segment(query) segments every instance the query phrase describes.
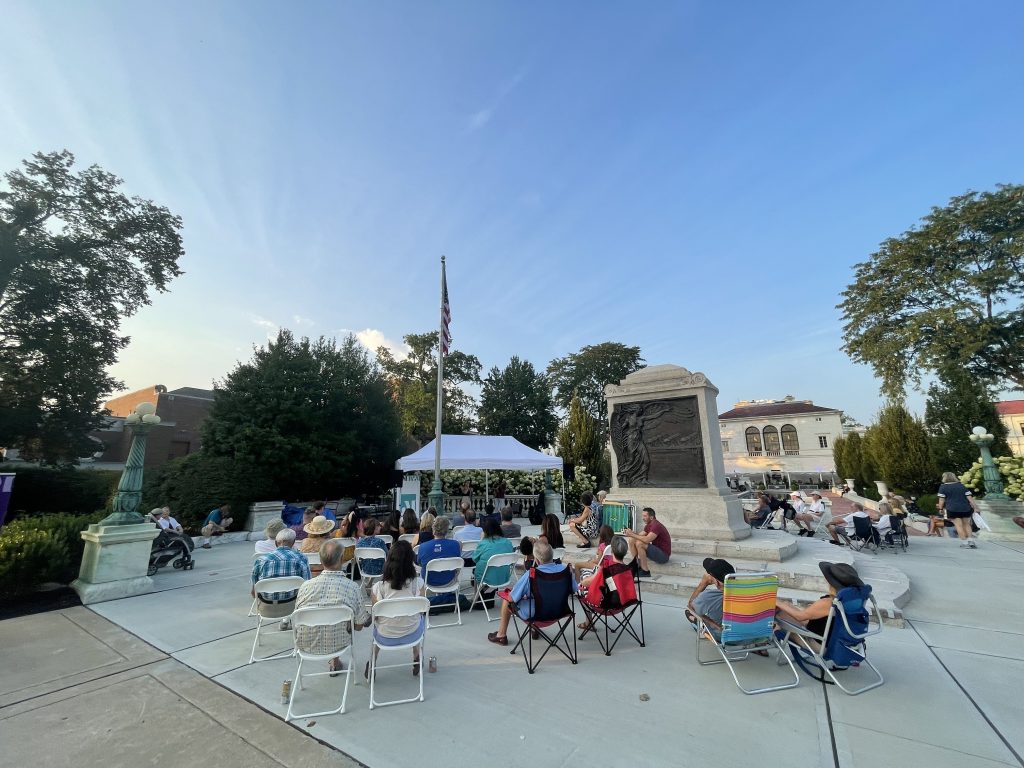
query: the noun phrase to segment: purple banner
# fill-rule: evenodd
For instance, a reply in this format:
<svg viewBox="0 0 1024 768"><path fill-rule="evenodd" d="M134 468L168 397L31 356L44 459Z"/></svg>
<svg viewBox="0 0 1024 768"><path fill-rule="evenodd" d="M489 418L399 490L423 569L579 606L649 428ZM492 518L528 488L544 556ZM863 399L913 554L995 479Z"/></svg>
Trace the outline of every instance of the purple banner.
<svg viewBox="0 0 1024 768"><path fill-rule="evenodd" d="M9 502L12 491L15 474L0 473L0 527L2 527L5 520Z"/></svg>

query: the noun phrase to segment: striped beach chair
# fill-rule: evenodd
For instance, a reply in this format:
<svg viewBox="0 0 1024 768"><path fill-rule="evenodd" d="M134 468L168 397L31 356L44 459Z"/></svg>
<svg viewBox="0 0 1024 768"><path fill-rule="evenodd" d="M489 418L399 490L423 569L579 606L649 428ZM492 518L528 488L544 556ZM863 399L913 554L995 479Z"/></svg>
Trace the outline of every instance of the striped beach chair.
<svg viewBox="0 0 1024 768"><path fill-rule="evenodd" d="M774 627L778 581L777 575L770 573L738 573L728 575L723 584L723 626L717 627L708 617L699 617L696 653L700 665L726 664L740 690L750 695L798 687L799 675L774 633ZM772 686L749 689L741 685L734 667L734 663L748 658L751 653L759 652L763 655L774 649L787 660L793 676L792 682ZM720 658L706 661L701 659L701 643L709 643L717 650Z"/></svg>

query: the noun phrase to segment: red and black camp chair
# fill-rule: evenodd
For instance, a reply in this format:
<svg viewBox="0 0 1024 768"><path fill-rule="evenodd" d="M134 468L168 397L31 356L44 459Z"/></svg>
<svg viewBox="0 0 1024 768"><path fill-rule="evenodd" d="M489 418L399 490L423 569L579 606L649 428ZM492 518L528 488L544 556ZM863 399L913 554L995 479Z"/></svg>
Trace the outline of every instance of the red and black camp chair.
<svg viewBox="0 0 1024 768"><path fill-rule="evenodd" d="M641 647L645 647L645 635L639 582L632 567L621 563L612 562L598 567L586 595L578 596L587 619L585 628L578 639L583 640L592 631L607 657L623 636L629 634ZM639 613L639 633L632 623L633 616Z"/></svg>
<svg viewBox="0 0 1024 768"><path fill-rule="evenodd" d="M575 621L575 614L572 606L573 580L571 568L567 567L551 573L534 568L530 570L530 596L533 606L532 616L528 619L520 616L513 605L512 614L519 640L509 653L513 653L522 646L528 672L532 674L551 648L557 648L573 665L577 663L576 635L572 628ZM544 644L544 651L534 660L533 644L535 640ZM558 629L553 636L544 631L548 628ZM569 644L568 636L572 636L572 648Z"/></svg>

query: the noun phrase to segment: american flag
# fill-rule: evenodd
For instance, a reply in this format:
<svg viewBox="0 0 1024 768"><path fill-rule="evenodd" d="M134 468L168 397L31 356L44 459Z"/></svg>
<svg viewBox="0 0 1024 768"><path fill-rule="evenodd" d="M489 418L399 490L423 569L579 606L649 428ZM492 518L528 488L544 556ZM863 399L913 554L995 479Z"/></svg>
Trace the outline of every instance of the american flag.
<svg viewBox="0 0 1024 768"><path fill-rule="evenodd" d="M441 338L442 354L447 355L449 351L452 339L450 331L451 315L445 271L445 265L442 260L442 289L441 322L442 331Z"/></svg>

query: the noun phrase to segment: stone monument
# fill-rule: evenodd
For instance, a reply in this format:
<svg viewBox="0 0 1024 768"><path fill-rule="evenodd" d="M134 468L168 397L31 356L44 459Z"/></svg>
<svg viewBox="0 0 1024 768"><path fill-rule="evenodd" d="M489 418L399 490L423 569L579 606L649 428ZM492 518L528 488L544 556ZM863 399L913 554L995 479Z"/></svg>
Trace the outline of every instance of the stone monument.
<svg viewBox="0 0 1024 768"><path fill-rule="evenodd" d="M605 386L612 446L612 485L609 498L634 501L638 508L651 506L674 538L736 541L750 536L749 526L744 522L740 501L726 485L717 408L718 389L701 373L693 373L676 365L659 365L645 368L628 376L619 383Z"/></svg>

